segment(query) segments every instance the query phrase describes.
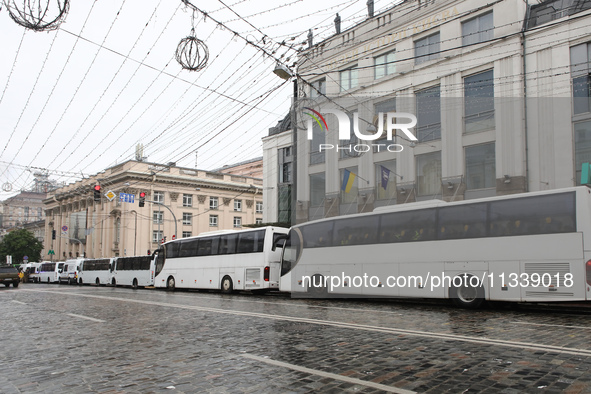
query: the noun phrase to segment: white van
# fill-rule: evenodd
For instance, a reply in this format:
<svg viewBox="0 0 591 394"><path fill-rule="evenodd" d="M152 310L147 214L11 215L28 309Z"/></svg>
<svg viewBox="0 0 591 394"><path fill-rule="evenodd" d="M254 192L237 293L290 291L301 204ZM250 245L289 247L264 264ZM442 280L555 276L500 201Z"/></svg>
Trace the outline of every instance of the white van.
<svg viewBox="0 0 591 394"><path fill-rule="evenodd" d="M111 283L112 269L112 265L113 259L109 258L101 258L97 259L83 259L79 267L78 276L78 284L87 284L106 285Z"/></svg>
<svg viewBox="0 0 591 394"><path fill-rule="evenodd" d="M39 275L39 281L49 283L55 283L59 282L59 276L63 268L64 262L43 262L41 265Z"/></svg>
<svg viewBox="0 0 591 394"><path fill-rule="evenodd" d="M78 279L79 267L84 259L82 258L73 259L67 260L64 264L63 270L60 274L59 279L59 283L77 284Z"/></svg>
<svg viewBox="0 0 591 394"><path fill-rule="evenodd" d="M29 263L28 281L33 282L35 282L34 283L39 281L39 276L40 268L42 264L41 262L35 262L33 263Z"/></svg>

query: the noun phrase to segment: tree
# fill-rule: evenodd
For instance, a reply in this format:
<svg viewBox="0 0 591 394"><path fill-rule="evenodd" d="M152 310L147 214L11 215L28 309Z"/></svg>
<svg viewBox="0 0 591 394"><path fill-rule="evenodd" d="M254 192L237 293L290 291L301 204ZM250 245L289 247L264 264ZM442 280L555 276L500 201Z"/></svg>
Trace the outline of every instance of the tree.
<svg viewBox="0 0 591 394"><path fill-rule="evenodd" d="M6 260L6 256L12 255L13 264L19 264L23 262L23 257L28 256L28 261L40 261L43 244L36 239L33 233L25 229L20 229L8 233L0 243L0 263L4 263Z"/></svg>

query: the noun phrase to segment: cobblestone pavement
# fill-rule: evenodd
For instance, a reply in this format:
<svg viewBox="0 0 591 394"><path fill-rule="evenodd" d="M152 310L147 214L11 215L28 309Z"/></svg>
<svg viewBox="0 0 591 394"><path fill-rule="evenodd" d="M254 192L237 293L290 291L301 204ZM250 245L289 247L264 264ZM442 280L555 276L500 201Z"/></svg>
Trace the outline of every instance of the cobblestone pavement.
<svg viewBox="0 0 591 394"><path fill-rule="evenodd" d="M0 289L1 330L0 393L139 393L162 392L179 393L340 392L516 393L591 393L591 321L588 315L493 309L466 311L442 305L422 305L401 303L335 300L301 300L279 295L226 295L204 292L172 292L118 288L35 284L24 284L16 289Z"/></svg>

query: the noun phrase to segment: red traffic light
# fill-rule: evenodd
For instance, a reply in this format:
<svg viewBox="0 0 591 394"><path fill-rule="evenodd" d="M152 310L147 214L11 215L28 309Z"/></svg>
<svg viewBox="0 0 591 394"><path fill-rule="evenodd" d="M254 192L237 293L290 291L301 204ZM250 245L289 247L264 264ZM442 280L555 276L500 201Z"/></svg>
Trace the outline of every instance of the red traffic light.
<svg viewBox="0 0 591 394"><path fill-rule="evenodd" d="M101 190L101 186L99 185L95 185L94 188L94 190L99 191Z"/></svg>
<svg viewBox="0 0 591 394"><path fill-rule="evenodd" d="M140 198L144 198L146 194L145 192L141 192L140 194Z"/></svg>

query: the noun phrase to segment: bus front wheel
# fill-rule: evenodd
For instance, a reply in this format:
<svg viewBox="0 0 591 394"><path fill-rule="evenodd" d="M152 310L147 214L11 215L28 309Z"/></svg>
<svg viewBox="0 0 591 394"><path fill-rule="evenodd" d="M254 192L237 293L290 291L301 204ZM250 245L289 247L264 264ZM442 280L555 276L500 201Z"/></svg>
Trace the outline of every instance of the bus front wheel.
<svg viewBox="0 0 591 394"><path fill-rule="evenodd" d="M98 278L96 278L95 282L97 286L100 286L100 279Z"/></svg>
<svg viewBox="0 0 591 394"><path fill-rule="evenodd" d="M138 282L136 278L134 278L132 283L132 287L134 290L138 288Z"/></svg>
<svg viewBox="0 0 591 394"><path fill-rule="evenodd" d="M229 276L225 276L222 280L221 287L222 292L226 294L229 294L233 292L233 284L231 279Z"/></svg>
<svg viewBox="0 0 591 394"><path fill-rule="evenodd" d="M167 280L167 290L171 291L175 290L175 281L174 277L170 276Z"/></svg>
<svg viewBox="0 0 591 394"><path fill-rule="evenodd" d="M451 286L449 289L449 297L456 306L467 309L474 309L478 308L483 304L485 296L484 292L484 288L476 276L468 274L456 276L452 282Z"/></svg>
<svg viewBox="0 0 591 394"><path fill-rule="evenodd" d="M112 286L116 286L116 279L114 278L112 278L112 284L111 282Z"/></svg>

